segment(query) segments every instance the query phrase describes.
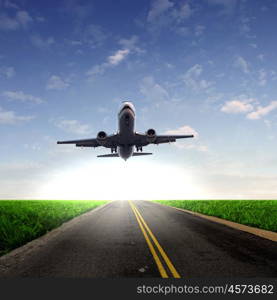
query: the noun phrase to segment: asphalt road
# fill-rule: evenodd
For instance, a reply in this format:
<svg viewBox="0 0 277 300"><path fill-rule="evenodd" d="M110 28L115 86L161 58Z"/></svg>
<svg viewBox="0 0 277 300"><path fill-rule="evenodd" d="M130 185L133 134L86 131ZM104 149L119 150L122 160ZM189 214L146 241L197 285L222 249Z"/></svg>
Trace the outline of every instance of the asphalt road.
<svg viewBox="0 0 277 300"><path fill-rule="evenodd" d="M277 243L240 231L210 221L172 208L146 201L132 201L133 205L127 201L116 201L90 212L67 223L60 228L14 251L0 259L0 277L55 277L78 278L91 277L96 278L143 277L277 277Z"/></svg>

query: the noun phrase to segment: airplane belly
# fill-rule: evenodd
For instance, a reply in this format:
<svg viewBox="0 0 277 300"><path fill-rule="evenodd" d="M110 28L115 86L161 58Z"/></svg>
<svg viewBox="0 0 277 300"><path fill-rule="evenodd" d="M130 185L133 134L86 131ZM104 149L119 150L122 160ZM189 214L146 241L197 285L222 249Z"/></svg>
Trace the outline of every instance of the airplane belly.
<svg viewBox="0 0 277 300"><path fill-rule="evenodd" d="M129 146L123 145L125 146L120 146L119 149L119 156L125 160L132 156L133 154L133 146Z"/></svg>

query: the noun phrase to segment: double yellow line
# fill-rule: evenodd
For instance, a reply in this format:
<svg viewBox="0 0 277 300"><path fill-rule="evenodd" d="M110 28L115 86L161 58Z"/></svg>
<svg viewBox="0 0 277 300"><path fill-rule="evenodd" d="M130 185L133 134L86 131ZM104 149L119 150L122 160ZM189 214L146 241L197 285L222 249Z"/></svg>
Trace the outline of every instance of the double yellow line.
<svg viewBox="0 0 277 300"><path fill-rule="evenodd" d="M145 239L151 252L162 278L167 278L169 277L165 268L158 254L160 254L163 259L165 264L168 268L174 278L180 278L180 276L165 252L148 226L144 220L140 213L134 204L130 201L129 202L129 203L134 213ZM158 253L156 252L155 246L157 247Z"/></svg>

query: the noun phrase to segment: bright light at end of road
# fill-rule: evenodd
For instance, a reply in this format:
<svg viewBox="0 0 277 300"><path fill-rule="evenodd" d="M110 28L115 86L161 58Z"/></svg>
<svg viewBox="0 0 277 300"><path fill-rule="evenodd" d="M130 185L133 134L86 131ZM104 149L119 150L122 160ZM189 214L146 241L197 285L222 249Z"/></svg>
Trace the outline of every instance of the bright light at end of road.
<svg viewBox="0 0 277 300"><path fill-rule="evenodd" d="M203 197L203 192L197 187L197 183L190 172L186 172L185 168L164 164L146 161L142 162L134 159L127 162L120 160L103 160L99 161L90 161L77 167L67 168L67 171L58 171L54 174L50 175L48 182L39 189L37 197L43 199L85 199L100 200L104 199L109 200L127 200L144 199L148 200L155 199L194 199Z"/></svg>

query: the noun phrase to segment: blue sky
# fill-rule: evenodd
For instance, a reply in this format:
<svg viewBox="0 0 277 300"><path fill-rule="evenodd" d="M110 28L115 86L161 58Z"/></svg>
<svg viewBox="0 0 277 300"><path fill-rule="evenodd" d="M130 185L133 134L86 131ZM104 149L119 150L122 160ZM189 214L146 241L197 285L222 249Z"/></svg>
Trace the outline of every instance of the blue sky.
<svg viewBox="0 0 277 300"><path fill-rule="evenodd" d="M275 35L277 6L276 1L228 0L176 1L172 0L108 1L56 1L54 6L52 2L38 1L0 0L0 131L1 135L0 154L0 198L123 199L169 199L202 198L277 199L276 155L277 101L277 44ZM113 134L117 129L116 115L120 103L125 100L133 101L137 111L136 130L142 133L152 127L159 133L194 133L197 138L168 145L148 146L147 150L153 151L154 156L142 158L135 157L127 161L112 159L101 160L95 155L109 153L108 149L80 149L70 145L56 145L57 140L73 139L94 137L100 129Z"/></svg>

